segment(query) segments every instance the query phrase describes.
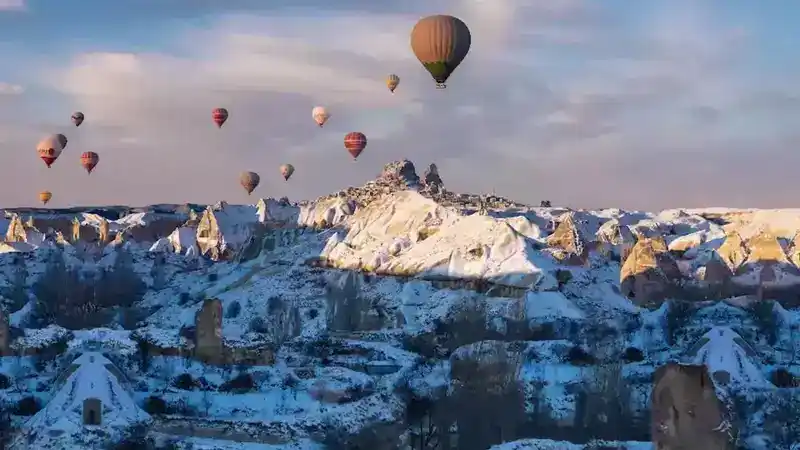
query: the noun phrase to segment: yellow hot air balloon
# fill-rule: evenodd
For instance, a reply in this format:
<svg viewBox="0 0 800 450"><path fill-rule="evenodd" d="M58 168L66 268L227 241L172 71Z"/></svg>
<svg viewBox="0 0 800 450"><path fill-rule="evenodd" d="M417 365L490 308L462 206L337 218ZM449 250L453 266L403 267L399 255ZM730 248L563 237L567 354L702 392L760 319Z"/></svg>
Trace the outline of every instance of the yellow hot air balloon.
<svg viewBox="0 0 800 450"><path fill-rule="evenodd" d="M468 54L471 44L471 34L466 24L458 18L447 15L434 15L420 19L411 32L411 45L413 53L430 74L437 84L437 88L445 88L445 83L450 76L461 63Z"/></svg>
<svg viewBox="0 0 800 450"><path fill-rule="evenodd" d="M48 191L43 191L38 194L38 195L40 202L44 205L45 205L50 201L52 197L52 193Z"/></svg>
<svg viewBox="0 0 800 450"><path fill-rule="evenodd" d="M400 80L399 76L395 75L396 74L391 74L387 77L386 84L391 93L394 93L395 90L399 84Z"/></svg>

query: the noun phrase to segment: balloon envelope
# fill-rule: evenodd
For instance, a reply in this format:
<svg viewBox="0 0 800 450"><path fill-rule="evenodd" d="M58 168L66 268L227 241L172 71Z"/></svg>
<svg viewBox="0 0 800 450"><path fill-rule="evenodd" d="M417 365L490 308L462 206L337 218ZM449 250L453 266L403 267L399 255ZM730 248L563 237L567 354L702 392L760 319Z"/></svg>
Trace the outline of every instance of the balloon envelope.
<svg viewBox="0 0 800 450"><path fill-rule="evenodd" d="M257 173L253 172L246 171L241 174L239 180L243 188L247 191L248 195L252 193L260 183L260 177Z"/></svg>
<svg viewBox="0 0 800 450"><path fill-rule="evenodd" d="M458 18L447 15L435 15L421 18L414 27L411 33L411 44L412 50L417 58L437 83L437 87L444 88L447 80L468 54L471 44L471 34L466 24Z"/></svg>
<svg viewBox="0 0 800 450"><path fill-rule="evenodd" d="M324 125L330 117L330 114L325 107L321 106L317 106L312 109L312 117L319 127L323 127Z"/></svg>
<svg viewBox="0 0 800 450"><path fill-rule="evenodd" d="M48 168L56 161L62 152L63 148L57 135L51 135L41 140L37 145L37 155L44 161Z"/></svg>
<svg viewBox="0 0 800 450"><path fill-rule="evenodd" d="M41 203L45 205L50 201L52 197L52 193L48 191L41 191L38 196Z"/></svg>
<svg viewBox="0 0 800 450"><path fill-rule="evenodd" d="M350 132L345 136L344 141L344 145L348 152L349 152L355 161L365 148L367 144L367 138L363 133L359 132Z"/></svg>
<svg viewBox="0 0 800 450"><path fill-rule="evenodd" d="M71 120L75 126L80 126L83 122L85 120L85 116L82 112L78 111L77 111L72 114L71 119Z"/></svg>
<svg viewBox="0 0 800 450"><path fill-rule="evenodd" d="M62 148L62 150L66 148L68 141L67 137L63 134L58 134L56 135Z"/></svg>
<svg viewBox="0 0 800 450"><path fill-rule="evenodd" d="M212 112L212 119L215 124L220 128L226 122L229 116L228 110L224 108L215 108Z"/></svg>
<svg viewBox="0 0 800 450"><path fill-rule="evenodd" d="M290 164L284 164L280 166L280 172L286 181L291 177L295 170L294 166Z"/></svg>
<svg viewBox="0 0 800 450"><path fill-rule="evenodd" d="M82 167L90 174L97 165L99 161L99 155L94 152L83 152L80 158Z"/></svg>
<svg viewBox="0 0 800 450"><path fill-rule="evenodd" d="M390 74L387 78L386 83L389 90L393 93L399 84L400 80L399 76L398 76L394 74Z"/></svg>

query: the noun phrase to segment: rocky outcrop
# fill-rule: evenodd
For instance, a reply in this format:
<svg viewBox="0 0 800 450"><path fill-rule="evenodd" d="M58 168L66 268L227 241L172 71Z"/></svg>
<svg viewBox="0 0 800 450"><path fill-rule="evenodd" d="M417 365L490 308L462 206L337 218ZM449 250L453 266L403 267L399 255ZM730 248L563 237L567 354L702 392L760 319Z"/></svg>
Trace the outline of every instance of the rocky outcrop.
<svg viewBox="0 0 800 450"><path fill-rule="evenodd" d="M722 244L716 251L721 260L726 263L730 270L735 274L748 258L749 250L740 235L734 231L728 232Z"/></svg>
<svg viewBox="0 0 800 450"><path fill-rule="evenodd" d="M600 226L594 237L599 245L599 250L603 253L617 260L622 261L626 259L636 242L636 238L634 234L628 226L624 225L617 219L611 219Z"/></svg>
<svg viewBox="0 0 800 450"><path fill-rule="evenodd" d="M666 244L662 238L641 238L631 250L621 269L620 276L620 288L623 294L639 305L649 307L658 307L674 290L674 283L681 278L681 273L676 262L668 252Z"/></svg>
<svg viewBox="0 0 800 450"><path fill-rule="evenodd" d="M424 172L423 177L423 185L428 189L432 191L440 191L445 187L438 171L438 167L434 164L430 164L429 168Z"/></svg>
<svg viewBox="0 0 800 450"><path fill-rule="evenodd" d="M654 385L651 398L652 436L654 447L659 450L677 450L692 449L717 450L730 450L734 448L730 437L734 435L723 404L717 396L715 387L705 366L701 365L683 365L675 363L670 363L659 368L654 374Z"/></svg>
<svg viewBox="0 0 800 450"><path fill-rule="evenodd" d="M320 197L317 202L336 197L346 198L355 202L359 207L363 207L386 195L405 190L412 189L416 190L422 195L435 201L443 206L453 207L468 214L483 209L525 208L527 206L502 197L491 195L461 194L447 191L441 183L435 188L431 188L437 180L441 182L439 171L433 164L433 170L429 169L421 183L412 162L407 160L400 160L385 165L384 169L379 177L359 187L350 187L327 196Z"/></svg>
<svg viewBox="0 0 800 450"><path fill-rule="evenodd" d="M571 265L582 265L587 263L589 251L590 236L581 222L580 223L573 212L569 212L562 217L554 232L548 237L546 241L548 245L560 251L554 252L554 256L563 263Z"/></svg>

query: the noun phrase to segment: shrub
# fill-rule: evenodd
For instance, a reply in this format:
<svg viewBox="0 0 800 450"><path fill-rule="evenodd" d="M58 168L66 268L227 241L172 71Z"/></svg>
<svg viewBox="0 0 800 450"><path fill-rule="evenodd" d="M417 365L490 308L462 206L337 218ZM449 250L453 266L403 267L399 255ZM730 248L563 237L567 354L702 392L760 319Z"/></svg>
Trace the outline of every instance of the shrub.
<svg viewBox="0 0 800 450"><path fill-rule="evenodd" d="M176 377L173 381L172 385L178 389L185 390L193 390L197 387L197 383L189 373L183 373Z"/></svg>
<svg viewBox="0 0 800 450"><path fill-rule="evenodd" d="M785 368L777 368L771 375L771 380L774 385L779 388L788 388L795 387L797 384L795 377Z"/></svg>
<svg viewBox="0 0 800 450"><path fill-rule="evenodd" d="M239 302L234 300L234 301L229 304L226 310L225 315L226 318L230 319L238 317L241 311L241 306Z"/></svg>
<svg viewBox="0 0 800 450"><path fill-rule="evenodd" d="M266 333L269 331L263 318L259 317L254 317L250 322L248 326L249 331L256 333Z"/></svg>
<svg viewBox="0 0 800 450"><path fill-rule="evenodd" d="M166 401L162 398L157 396L151 396L146 399L144 403L143 408L148 414L155 415L165 414L167 411L167 405Z"/></svg>
<svg viewBox="0 0 800 450"><path fill-rule="evenodd" d="M8 389L11 385L10 380L8 376L2 373L0 373L0 389Z"/></svg>
<svg viewBox="0 0 800 450"><path fill-rule="evenodd" d="M571 348L568 353L566 357L567 361L575 365L590 365L596 363L596 358L581 347L576 345Z"/></svg>
<svg viewBox="0 0 800 450"><path fill-rule="evenodd" d="M41 405L37 398L31 396L27 396L18 401L14 408L13 413L19 416L32 416L41 410Z"/></svg>
<svg viewBox="0 0 800 450"><path fill-rule="evenodd" d="M244 393L253 391L256 387L254 379L250 373L241 373L234 378L225 382L219 389L220 391L227 392Z"/></svg>
<svg viewBox="0 0 800 450"><path fill-rule="evenodd" d="M629 362L642 362L645 358L643 353L640 349L633 347L629 347L625 349L622 357L624 361Z"/></svg>

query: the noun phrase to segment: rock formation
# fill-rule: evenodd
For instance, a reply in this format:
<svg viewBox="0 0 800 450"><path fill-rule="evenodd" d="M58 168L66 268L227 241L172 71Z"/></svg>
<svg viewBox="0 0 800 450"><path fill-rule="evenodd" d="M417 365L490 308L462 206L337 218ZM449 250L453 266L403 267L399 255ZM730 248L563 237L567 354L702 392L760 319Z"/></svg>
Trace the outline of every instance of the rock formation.
<svg viewBox="0 0 800 450"><path fill-rule="evenodd" d="M622 293L641 306L658 306L673 291L673 282L681 278L681 273L676 262L668 252L666 244L663 238L641 238L631 250L630 254L623 263L620 274L620 286Z"/></svg>
<svg viewBox="0 0 800 450"><path fill-rule="evenodd" d="M683 365L675 363L670 363L659 368L654 374L654 385L651 398L652 434L654 448L658 450L677 450L692 449L715 450L731 450L735 447L731 442L732 431L726 418L725 407L717 396L714 385L704 365Z"/></svg>

